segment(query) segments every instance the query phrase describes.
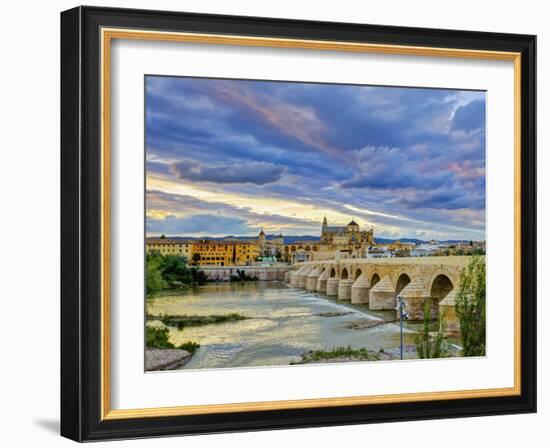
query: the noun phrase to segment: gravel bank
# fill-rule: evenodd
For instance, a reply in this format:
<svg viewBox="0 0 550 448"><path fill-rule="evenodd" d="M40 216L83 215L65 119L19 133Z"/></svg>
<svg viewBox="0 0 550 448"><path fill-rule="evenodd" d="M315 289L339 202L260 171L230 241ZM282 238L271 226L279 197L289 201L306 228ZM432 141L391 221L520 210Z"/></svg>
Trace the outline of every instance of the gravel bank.
<svg viewBox="0 0 550 448"><path fill-rule="evenodd" d="M146 348L145 357L145 365L146 371L169 370L175 369L187 363L191 359L192 355L188 351L177 349L166 349Z"/></svg>

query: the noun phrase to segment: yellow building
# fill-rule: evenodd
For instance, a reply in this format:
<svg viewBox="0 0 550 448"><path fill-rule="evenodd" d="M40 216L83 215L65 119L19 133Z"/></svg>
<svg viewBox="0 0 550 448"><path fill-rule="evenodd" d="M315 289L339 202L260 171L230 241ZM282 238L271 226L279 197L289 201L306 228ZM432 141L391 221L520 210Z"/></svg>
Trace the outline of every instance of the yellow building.
<svg viewBox="0 0 550 448"><path fill-rule="evenodd" d="M190 241L175 240L167 238L146 238L146 252L157 251L164 255L178 255L187 257L189 261L191 260L192 250L193 245Z"/></svg>
<svg viewBox="0 0 550 448"><path fill-rule="evenodd" d="M260 255L260 248L259 244L246 241L221 241L203 240L194 242L192 250L193 254L191 258L192 262L202 266L240 266L249 264L254 261Z"/></svg>
<svg viewBox="0 0 550 448"><path fill-rule="evenodd" d="M182 240L176 240L168 238L147 238L146 243L146 252L157 251L163 255L176 255L185 256L190 264L195 264L201 266L233 266L231 265L243 266L255 261L260 254L260 245L256 242L233 240L229 241L205 240L188 241Z"/></svg>

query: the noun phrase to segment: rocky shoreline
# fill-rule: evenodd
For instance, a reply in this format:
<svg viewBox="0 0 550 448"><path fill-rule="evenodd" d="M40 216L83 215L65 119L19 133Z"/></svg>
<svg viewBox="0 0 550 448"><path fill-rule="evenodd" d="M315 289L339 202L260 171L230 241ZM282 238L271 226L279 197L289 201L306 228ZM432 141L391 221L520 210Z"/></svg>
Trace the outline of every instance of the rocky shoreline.
<svg viewBox="0 0 550 448"><path fill-rule="evenodd" d="M186 364L191 359L192 354L185 350L177 349L168 349L146 348L145 355L145 370L150 371L173 370Z"/></svg>
<svg viewBox="0 0 550 448"><path fill-rule="evenodd" d="M387 350L374 351L363 349L347 349L348 353L341 349L331 354L332 352L312 351L302 354L302 360L290 364L313 364L336 363L341 363L367 361L381 361L396 360L400 359L400 347ZM413 345L404 345L404 359L417 359L416 347Z"/></svg>

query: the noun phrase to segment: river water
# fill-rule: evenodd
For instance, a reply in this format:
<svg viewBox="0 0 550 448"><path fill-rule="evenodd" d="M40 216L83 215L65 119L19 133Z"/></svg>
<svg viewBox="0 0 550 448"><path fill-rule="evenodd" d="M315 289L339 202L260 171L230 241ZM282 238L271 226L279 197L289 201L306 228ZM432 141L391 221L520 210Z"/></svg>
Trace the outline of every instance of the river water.
<svg viewBox="0 0 550 448"><path fill-rule="evenodd" d="M183 369L286 365L301 359L301 354L311 350L329 350L340 345L374 350L399 348L399 323L387 323L370 328L358 329L347 328L353 323L394 319L395 311L374 312L369 310L367 305L354 305L349 302L338 302L336 298L289 287L281 282L244 282L239 283L217 283L200 286L179 295L163 296L147 303L148 313L154 315L204 315L238 313L250 318L245 320L178 329L170 326L170 341L176 345L189 341L198 342L201 346ZM414 344L414 324L405 324L405 344ZM322 316L323 313L349 313L344 315ZM160 321L149 321L148 324L163 326Z"/></svg>

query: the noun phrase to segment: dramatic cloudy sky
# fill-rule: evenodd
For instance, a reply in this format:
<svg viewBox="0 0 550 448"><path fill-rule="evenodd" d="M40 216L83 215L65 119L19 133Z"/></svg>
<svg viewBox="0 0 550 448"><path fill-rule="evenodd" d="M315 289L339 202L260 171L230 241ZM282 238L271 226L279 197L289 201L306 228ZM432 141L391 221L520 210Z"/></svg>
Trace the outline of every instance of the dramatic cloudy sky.
<svg viewBox="0 0 550 448"><path fill-rule="evenodd" d="M266 232L281 232L287 235L319 235L322 218L326 215L330 225L346 224L353 218L362 226L374 226L376 236L395 237L485 239L485 93L468 91L255 81L182 78L147 76L146 81L146 103L147 233L191 236L256 235L262 226Z"/></svg>

